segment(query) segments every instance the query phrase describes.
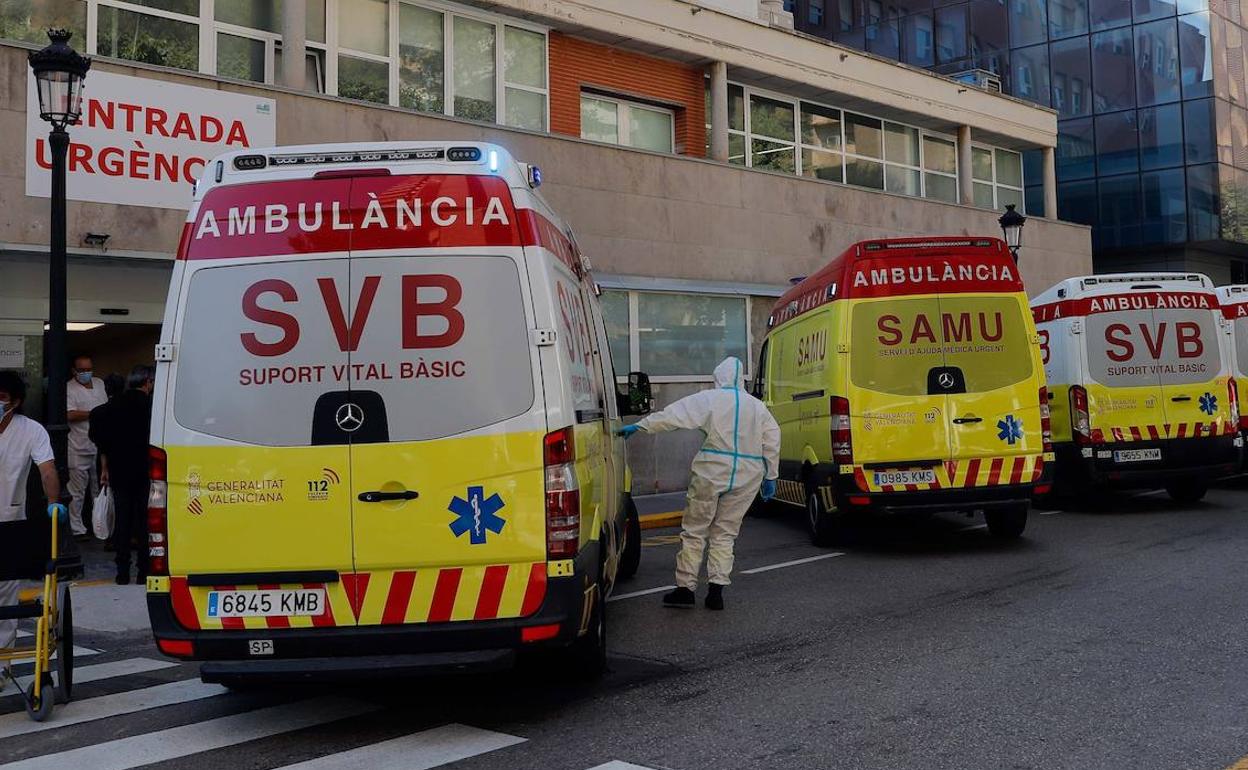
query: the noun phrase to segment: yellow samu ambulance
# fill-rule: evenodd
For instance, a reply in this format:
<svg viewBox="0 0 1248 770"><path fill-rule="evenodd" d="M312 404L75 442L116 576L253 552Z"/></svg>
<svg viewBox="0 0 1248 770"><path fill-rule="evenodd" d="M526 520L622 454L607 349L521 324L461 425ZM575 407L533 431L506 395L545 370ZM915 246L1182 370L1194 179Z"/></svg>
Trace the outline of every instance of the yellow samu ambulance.
<svg viewBox="0 0 1248 770"><path fill-rule="evenodd" d="M208 164L196 190L177 255L160 344L152 426L148 607L156 642L165 654L202 662L202 678L234 685L261 677L507 665L521 648L571 647L564 664L590 674L602 670L606 639L606 598L617 580L636 571L641 540L618 428L622 410L644 413L650 400L644 375L618 400L595 283L570 231L536 193L541 173L490 144L413 142L289 147L223 155Z"/></svg>
<svg viewBox="0 0 1248 770"><path fill-rule="evenodd" d="M1004 243L996 238L937 237L867 241L855 244L821 270L792 287L773 307L755 389L781 424L782 444L777 499L806 509L814 542L833 543L849 513L873 510L892 513L982 512L993 535L1016 538L1024 531L1032 495L1045 492L1048 416L1039 346L1018 271Z"/></svg>
<svg viewBox="0 0 1248 770"><path fill-rule="evenodd" d="M1040 335L1050 391L1059 492L1071 492L1093 485L1163 487L1180 503L1201 500L1211 479L1235 471L1240 454L1238 391L1232 372L1230 330L1209 277L1198 273L1090 275L1065 279L1033 299L1033 313Z"/></svg>

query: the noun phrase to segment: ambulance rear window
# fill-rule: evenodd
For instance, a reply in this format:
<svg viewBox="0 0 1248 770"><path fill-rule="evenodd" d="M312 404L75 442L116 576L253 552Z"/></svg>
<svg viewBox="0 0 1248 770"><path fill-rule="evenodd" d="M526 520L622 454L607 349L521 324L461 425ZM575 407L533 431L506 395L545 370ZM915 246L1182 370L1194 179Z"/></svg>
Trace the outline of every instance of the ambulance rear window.
<svg viewBox="0 0 1248 770"><path fill-rule="evenodd" d="M1221 367L1217 320L1213 311L1201 309L1160 308L1094 313L1086 318L1086 340L1089 377L1096 382L1115 387L1194 384L1208 381L1220 373Z"/></svg>
<svg viewBox="0 0 1248 770"><path fill-rule="evenodd" d="M178 334L174 415L185 428L229 440L269 446L301 446L317 443L426 440L482 428L529 411L535 396L526 317L516 262L504 256L361 257L271 262L200 269L193 274ZM356 433L334 434L338 409L348 403L361 405L365 426Z"/></svg>
<svg viewBox="0 0 1248 770"><path fill-rule="evenodd" d="M927 395L929 371L942 365L961 368L968 392L983 392L1006 387L1030 378L1033 370L1024 310L1015 296L944 296L860 302L854 310L851 327L851 380L857 387L897 395Z"/></svg>

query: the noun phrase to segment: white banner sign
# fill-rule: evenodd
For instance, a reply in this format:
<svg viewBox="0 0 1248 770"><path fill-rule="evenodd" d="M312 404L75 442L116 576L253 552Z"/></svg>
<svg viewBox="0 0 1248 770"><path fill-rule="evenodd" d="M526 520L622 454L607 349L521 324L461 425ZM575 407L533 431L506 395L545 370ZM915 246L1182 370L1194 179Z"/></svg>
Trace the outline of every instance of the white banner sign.
<svg viewBox="0 0 1248 770"><path fill-rule="evenodd" d="M92 70L85 80L81 124L70 128L71 141L67 163L67 197L75 200L189 210L192 192L191 184L202 174L206 163L220 152L275 145L275 102L271 99ZM51 157L48 142L49 125L39 117L37 89L33 75L28 75L26 151L26 195L49 198Z"/></svg>
<svg viewBox="0 0 1248 770"><path fill-rule="evenodd" d="M21 336L0 336L0 370L13 369L22 369L25 365L25 338Z"/></svg>

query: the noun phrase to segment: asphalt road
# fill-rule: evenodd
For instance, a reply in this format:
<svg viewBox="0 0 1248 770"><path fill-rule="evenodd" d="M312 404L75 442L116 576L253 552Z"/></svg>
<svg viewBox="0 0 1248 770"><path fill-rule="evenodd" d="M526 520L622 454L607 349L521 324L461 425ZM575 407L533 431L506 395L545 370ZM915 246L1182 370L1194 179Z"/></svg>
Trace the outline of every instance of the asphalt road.
<svg viewBox="0 0 1248 770"><path fill-rule="evenodd" d="M143 634L86 635L79 643L102 651L79 662L101 676L76 687L76 700L33 733L10 689L0 695L0 767L41 767L277 768L316 759L309 767L607 770L731 768L1202 768L1221 770L1248 753L1248 590L1248 482L1213 490L1206 502L1179 511L1162 494L1087 500L1078 509L1033 516L1024 540L1004 545L991 539L979 520L941 517L915 523L873 521L835 552L809 546L799 513L747 521L738 545L737 573L724 612L664 610L657 594L629 595L670 584L676 530L648 530L640 575L619 587L610 607L612 673L595 685L568 685L536 661L511 674L231 694L198 683L191 664L131 672L161 660Z"/></svg>

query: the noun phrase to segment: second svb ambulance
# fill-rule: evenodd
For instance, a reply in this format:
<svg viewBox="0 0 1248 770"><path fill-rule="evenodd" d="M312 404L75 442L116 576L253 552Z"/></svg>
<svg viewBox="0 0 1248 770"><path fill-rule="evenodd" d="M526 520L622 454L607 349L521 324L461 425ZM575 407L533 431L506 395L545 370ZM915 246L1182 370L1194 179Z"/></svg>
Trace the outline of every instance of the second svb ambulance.
<svg viewBox="0 0 1248 770"><path fill-rule="evenodd" d="M178 249L160 344L154 398L148 608L158 647L169 655L200 661L203 678L237 685L261 677L507 665L520 649L564 647L563 664L589 674L601 671L606 651L606 597L617 579L635 572L640 552L638 516L629 497L622 439L615 436L622 410L644 412L649 402L645 379L619 403L595 284L570 232L536 193L539 171L518 163L496 145L464 143L390 143L275 148L220 156L205 168Z"/></svg>
<svg viewBox="0 0 1248 770"><path fill-rule="evenodd" d="M1024 531L1032 495L1044 491L1048 414L1038 342L1018 271L1004 243L996 238L941 237L858 242L818 272L795 285L775 304L755 387L782 427L779 500L806 508L813 540L821 545L834 541L849 513L872 510L891 513L982 512L993 535L1016 538Z"/></svg>
<svg viewBox="0 0 1248 770"><path fill-rule="evenodd" d="M1233 374L1237 383L1248 382L1248 285L1219 286L1217 290L1224 320L1231 326L1231 342L1230 357ZM1248 435L1248 416L1241 410L1239 427L1241 436Z"/></svg>
<svg viewBox="0 0 1248 770"><path fill-rule="evenodd" d="M1204 497L1209 480L1235 471L1240 453L1238 390L1232 371L1230 330L1209 277L1200 274L1142 273L1073 277L1059 283L1033 299L1033 312L1041 338L1050 392L1059 491L1074 491L1094 485L1164 487L1175 501L1192 502Z"/></svg>

